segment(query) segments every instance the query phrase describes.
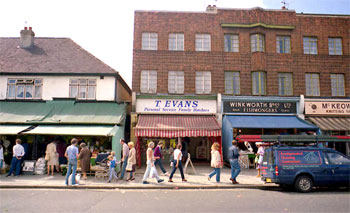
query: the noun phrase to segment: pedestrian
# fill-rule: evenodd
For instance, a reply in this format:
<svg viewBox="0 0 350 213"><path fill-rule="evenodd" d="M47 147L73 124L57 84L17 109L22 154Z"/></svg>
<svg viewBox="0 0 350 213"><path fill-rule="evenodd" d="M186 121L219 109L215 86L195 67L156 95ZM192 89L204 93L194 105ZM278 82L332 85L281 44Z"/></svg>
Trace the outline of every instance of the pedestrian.
<svg viewBox="0 0 350 213"><path fill-rule="evenodd" d="M78 157L80 160L81 171L83 175L83 178L81 179L86 180L87 178L87 172L90 171L91 151L90 153L90 151L86 145L85 143L81 143L80 146L81 150L80 151L79 157Z"/></svg>
<svg viewBox="0 0 350 213"><path fill-rule="evenodd" d="M65 181L66 186L68 186L68 180L71 172L72 170L72 184L73 186L78 185L75 180L77 165L77 159L79 155L79 151L77 147L76 146L78 142L79 141L75 138L74 137L71 141L71 145L66 149L65 156L67 158L68 162L68 168Z"/></svg>
<svg viewBox="0 0 350 213"><path fill-rule="evenodd" d="M128 145L130 150L129 153L128 161L126 170L130 173L130 175L128 179L126 180L131 181L135 180L134 173L136 169L136 151L134 147L134 143L133 142L129 142Z"/></svg>
<svg viewBox="0 0 350 213"><path fill-rule="evenodd" d="M179 168L181 176L183 182L185 182L187 181L184 176L182 164L182 151L181 153L182 145L180 144L178 144L176 150L175 148L174 153L173 168L169 178L168 182L173 182L172 179L175 172L177 168Z"/></svg>
<svg viewBox="0 0 350 213"><path fill-rule="evenodd" d="M257 148L258 146L258 152L257 150L256 157L258 158L257 167L258 172L257 177L261 177L261 169L263 161L264 151L264 147L263 147L261 142L256 142Z"/></svg>
<svg viewBox="0 0 350 213"><path fill-rule="evenodd" d="M114 152L113 154L111 153L112 154L108 156L109 173L109 178L107 182L110 183L114 177L115 178L117 182L118 178L115 170L117 162L116 163L116 158L114 156Z"/></svg>
<svg viewBox="0 0 350 213"><path fill-rule="evenodd" d="M4 165L4 161L3 148L2 143L0 143L0 174L2 174L2 170Z"/></svg>
<svg viewBox="0 0 350 213"><path fill-rule="evenodd" d="M211 181L209 180L213 177L212 176L216 175L216 182L219 183L220 181L220 174L222 166L221 156L220 155L219 150L220 146L219 144L215 142L211 147L211 167L215 168L214 169L208 176L208 180Z"/></svg>
<svg viewBox="0 0 350 213"><path fill-rule="evenodd" d="M24 148L21 144L21 139L17 138L15 142L17 144L13 146L13 157L11 163L11 167L8 174L7 173L6 177L11 176L14 171L15 171L15 177L16 177L20 174L21 164L21 160L25 153Z"/></svg>
<svg viewBox="0 0 350 213"><path fill-rule="evenodd" d="M124 138L120 139L120 142L122 146L122 160L121 158L122 164L122 170L120 175L120 179L123 179L124 177L125 172L128 160L129 152L129 148L124 139L122 139Z"/></svg>
<svg viewBox="0 0 350 213"><path fill-rule="evenodd" d="M153 166L155 170L154 161L154 153L153 155L154 142L150 142L148 145L148 148L146 152L147 159L146 164L147 165L146 170L144 174L143 180L143 184L149 184L149 181L148 183L147 179L149 176L152 168ZM155 171L155 177L158 183L160 183L164 181L164 180L159 178L158 174Z"/></svg>
<svg viewBox="0 0 350 213"><path fill-rule="evenodd" d="M161 140L156 147L154 151L155 165L155 166L159 165L160 168L165 175L169 175L169 174L165 169L163 166L162 162L162 158L163 160L164 158L161 152L164 145L164 144Z"/></svg>
<svg viewBox="0 0 350 213"><path fill-rule="evenodd" d="M58 154L56 150L56 145L54 141L53 141L47 145L46 150L46 154L45 158L47 161L47 169L48 177L50 174L50 168L51 170L51 175L54 176L54 167L58 165L58 160L57 156ZM59 169L57 168L56 168L57 170Z"/></svg>
<svg viewBox="0 0 350 213"><path fill-rule="evenodd" d="M239 174L241 170L238 160L239 156L239 154L237 146L237 141L235 140L232 141L232 145L229 149L229 158L231 170L231 176L230 180L232 181L232 184L239 184L236 179Z"/></svg>
<svg viewBox="0 0 350 213"><path fill-rule="evenodd" d="M59 155L58 162L59 160L59 165L66 164L67 164L67 160L64 155L66 150L66 145L64 141L60 138L59 139L55 141L57 142L56 144L56 148L57 152Z"/></svg>

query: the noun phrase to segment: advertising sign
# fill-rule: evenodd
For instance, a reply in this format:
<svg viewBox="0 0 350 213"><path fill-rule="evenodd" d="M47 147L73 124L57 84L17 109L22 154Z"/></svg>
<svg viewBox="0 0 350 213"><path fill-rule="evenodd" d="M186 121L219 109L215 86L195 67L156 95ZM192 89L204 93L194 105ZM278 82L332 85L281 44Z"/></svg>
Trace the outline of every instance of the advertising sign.
<svg viewBox="0 0 350 213"><path fill-rule="evenodd" d="M296 102L278 102L266 101L268 102L262 101L224 101L223 105L223 109L224 113L280 113L295 114L296 112Z"/></svg>
<svg viewBox="0 0 350 213"><path fill-rule="evenodd" d="M299 151L278 151L278 155L280 164L283 165L320 165L321 163L321 157L319 151L301 151L297 150Z"/></svg>
<svg viewBox="0 0 350 213"><path fill-rule="evenodd" d="M314 114L321 115L350 115L350 101L348 102L311 102L305 101L305 114L308 115Z"/></svg>

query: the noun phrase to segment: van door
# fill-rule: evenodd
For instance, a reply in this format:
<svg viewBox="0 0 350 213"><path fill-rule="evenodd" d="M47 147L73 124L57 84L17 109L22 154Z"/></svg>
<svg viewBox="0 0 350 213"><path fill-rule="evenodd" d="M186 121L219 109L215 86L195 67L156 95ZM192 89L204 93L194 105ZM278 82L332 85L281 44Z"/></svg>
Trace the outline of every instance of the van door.
<svg viewBox="0 0 350 213"><path fill-rule="evenodd" d="M340 153L336 152L326 151L325 154L328 161L328 167L330 171L330 175L333 177L331 185L332 184L348 185L350 181L350 159L346 157Z"/></svg>

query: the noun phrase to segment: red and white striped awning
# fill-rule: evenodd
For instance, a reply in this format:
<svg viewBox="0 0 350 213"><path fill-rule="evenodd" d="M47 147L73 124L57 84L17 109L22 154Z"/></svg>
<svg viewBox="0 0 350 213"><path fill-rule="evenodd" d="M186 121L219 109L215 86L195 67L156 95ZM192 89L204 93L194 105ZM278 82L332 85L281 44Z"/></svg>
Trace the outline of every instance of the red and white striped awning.
<svg viewBox="0 0 350 213"><path fill-rule="evenodd" d="M211 137L221 136L221 129L219 124L214 116L204 116L200 115L196 116L178 115L139 115L138 122L135 128L135 135L138 137L161 137L165 138L186 137L200 137L204 136Z"/></svg>

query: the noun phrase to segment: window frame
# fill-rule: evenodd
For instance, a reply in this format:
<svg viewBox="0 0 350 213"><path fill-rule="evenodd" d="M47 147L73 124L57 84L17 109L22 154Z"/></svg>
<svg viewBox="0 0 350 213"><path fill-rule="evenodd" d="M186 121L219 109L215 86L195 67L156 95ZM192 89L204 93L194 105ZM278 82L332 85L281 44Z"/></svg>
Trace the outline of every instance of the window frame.
<svg viewBox="0 0 350 213"><path fill-rule="evenodd" d="M317 55L318 53L318 38L314 36L303 36L303 54L312 55ZM315 52L312 52L313 49L311 43L315 43ZM307 50L306 48L307 46Z"/></svg>
<svg viewBox="0 0 350 213"><path fill-rule="evenodd" d="M252 95L259 96L263 96L267 95L267 73L264 71L254 71L251 73L252 77ZM255 93L255 89L254 84L255 86L254 79L254 75L255 73L259 73L258 78L258 86L259 90L258 93ZM261 76L265 77L263 78L264 82L261 82ZM262 85L264 85L264 89L262 92ZM260 74L265 74L263 75Z"/></svg>
<svg viewBox="0 0 350 213"><path fill-rule="evenodd" d="M239 34L224 34L224 52L239 52ZM229 37L230 38L228 42L228 40L227 37ZM228 43L229 41L230 43L230 45L229 46ZM235 42L236 41L238 42ZM229 47L230 46L230 49Z"/></svg>
<svg viewBox="0 0 350 213"><path fill-rule="evenodd" d="M291 52L291 36L289 35L277 35L276 38L276 53L283 54L290 54ZM287 52L286 49L286 38L288 38L289 42ZM280 41L282 41L282 50L281 52L280 46L279 40ZM279 49L280 51L278 51Z"/></svg>
<svg viewBox="0 0 350 213"><path fill-rule="evenodd" d="M207 33L199 33L195 34L195 51L202 52L210 52L211 50L211 34ZM208 39L208 49L205 49L205 44L206 39ZM196 45L200 43L201 44L200 46ZM206 38L207 35L209 38Z"/></svg>
<svg viewBox="0 0 350 213"><path fill-rule="evenodd" d="M328 37L328 49L329 55L343 55L342 40L342 38L340 37ZM335 41L340 40L340 53L337 53L337 42ZM333 51L331 51L331 46L333 46ZM330 41L332 44L333 45L330 45ZM333 42L331 42L332 40Z"/></svg>
<svg viewBox="0 0 350 213"><path fill-rule="evenodd" d="M265 35L261 33L253 33L255 34L250 34L250 44L251 52L265 52ZM255 50L255 46L252 46L256 43L256 48ZM260 45L260 38L262 42L261 43L263 44L261 44ZM252 41L255 41L256 38L256 41L257 42L252 43L254 42ZM254 40L253 38L254 38L255 38ZM262 45L262 48L261 47L261 46Z"/></svg>
<svg viewBox="0 0 350 213"><path fill-rule="evenodd" d="M344 97L345 95L345 74L341 73L332 73L330 74L331 84L331 92L333 97ZM334 76L336 80L336 87L334 88L333 82ZM342 76L342 82L339 82L339 76ZM334 89L335 89L336 90L336 94L333 93ZM340 86L338 85L342 83L342 85ZM342 89L342 91L339 90Z"/></svg>
<svg viewBox="0 0 350 213"><path fill-rule="evenodd" d="M158 72L155 70L141 70L140 83L140 92L144 94L155 94L157 93L157 89L158 83L157 85L158 77ZM143 81L146 81L147 87L144 91L142 85L143 85ZM143 73L144 73L147 72L147 79L143 79ZM151 86L153 80L154 80L155 85ZM154 73L155 79L152 79L151 78Z"/></svg>
<svg viewBox="0 0 350 213"><path fill-rule="evenodd" d="M305 73L305 92L306 96L320 96L320 74L318 73ZM315 90L313 84L315 78L312 76L317 76L317 85L318 83L317 92L319 93L315 94L314 95ZM308 86L307 77L309 74L310 76L310 86L311 84L310 89L311 93L312 94L308 93L308 89L307 84Z"/></svg>
<svg viewBox="0 0 350 213"><path fill-rule="evenodd" d="M211 94L212 90L211 77L211 71L196 71L195 82L195 90L196 94ZM208 77L209 76L210 80L208 84L208 81L207 83L205 78ZM198 84L199 81L201 81L201 88L198 88L199 85ZM209 85L210 89L206 88L206 85ZM197 75L201 73L201 76L199 76ZM207 76L205 76L208 74L208 73L210 74ZM202 79L199 79L200 78Z"/></svg>
<svg viewBox="0 0 350 213"><path fill-rule="evenodd" d="M168 50L171 51L184 51L184 33L169 33L168 38ZM175 48L173 49L171 49L171 38L172 40L171 36L174 35L175 35L175 46L174 44ZM181 44L182 42L182 49L179 49L179 42L178 42L179 40ZM181 38L178 38L179 35L182 35L182 41Z"/></svg>
<svg viewBox="0 0 350 213"><path fill-rule="evenodd" d="M143 32L141 35L141 49L144 50L158 50L158 33L154 32ZM144 35L148 35L145 39L149 39L145 43L147 43L147 46L144 46L144 39ZM155 39L155 43L154 41L155 47L152 47L152 39ZM152 35L156 35L156 37L154 38L152 38Z"/></svg>
<svg viewBox="0 0 350 213"><path fill-rule="evenodd" d="M225 84L225 94L238 96L239 94L240 96L241 92L240 71L226 71L224 72ZM232 87L232 92L228 92L227 83L229 80L231 84L232 83L230 86ZM237 91L235 91L235 87L236 84L239 86L237 86L236 87L238 87ZM227 79L227 74L230 74L229 79ZM235 82L236 78L237 79L238 82ZM237 75L237 76L234 75L238 74Z"/></svg>
<svg viewBox="0 0 350 213"><path fill-rule="evenodd" d="M278 75L278 92L279 96L293 96L294 93L293 88L294 88L293 85L293 73L287 72L279 72ZM281 88L280 80L282 77L286 78L286 76L290 76L290 77L291 78L286 81L290 80L290 82L286 82L284 78L284 85L289 84L289 88L286 90L291 92L290 93L290 94L282 94L282 89L283 89L284 93L286 93L284 88L283 88ZM281 76L281 75L285 75L285 76Z"/></svg>
<svg viewBox="0 0 350 213"><path fill-rule="evenodd" d="M97 84L97 79L87 78L70 78L69 81L69 98L74 98L78 100L96 100ZM94 93L93 97L89 97L89 92L91 88L94 88ZM72 93L72 88L75 87L76 87L76 96L73 96ZM81 91L82 91L85 86L85 92L84 90L85 96L86 97L81 97ZM90 81L94 81L94 83L90 83ZM86 83L83 83L83 81L86 81ZM72 82L75 81L76 81L76 83Z"/></svg>
<svg viewBox="0 0 350 213"><path fill-rule="evenodd" d="M184 71L168 71L168 93L171 94L184 94L185 89L184 78ZM171 73L175 73L176 74L172 76L175 76L174 81L175 79L174 86L174 91L170 91L170 80L171 82L170 75ZM179 85L177 83L179 82L182 81L182 91L181 89L181 85L179 88ZM178 75L181 73L183 75Z"/></svg>
<svg viewBox="0 0 350 213"><path fill-rule="evenodd" d="M17 100L41 100L42 98L43 84L43 78L8 78L7 80L7 84L6 99ZM18 97L18 87L23 87L23 97ZM9 96L10 91L10 87L14 87L14 95L13 97ZM27 91L29 85L31 88L31 97L27 97ZM36 97L37 91L39 91L40 97ZM9 82L11 81L15 81L13 83Z"/></svg>

